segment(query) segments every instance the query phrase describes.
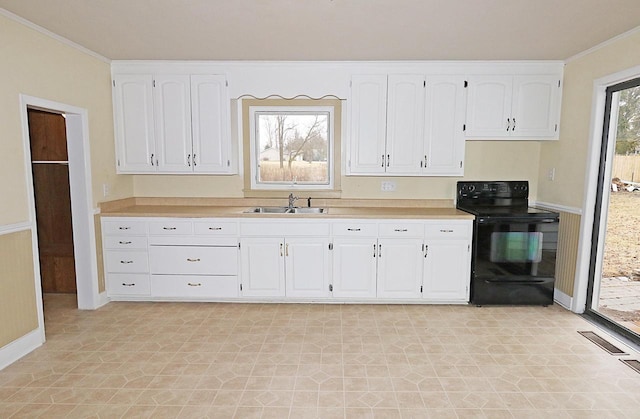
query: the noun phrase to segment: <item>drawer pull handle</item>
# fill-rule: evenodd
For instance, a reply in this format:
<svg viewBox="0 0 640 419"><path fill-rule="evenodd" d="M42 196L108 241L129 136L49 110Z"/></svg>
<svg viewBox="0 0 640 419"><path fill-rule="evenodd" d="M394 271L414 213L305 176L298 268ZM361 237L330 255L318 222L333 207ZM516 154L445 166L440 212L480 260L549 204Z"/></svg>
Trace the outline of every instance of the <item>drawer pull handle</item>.
<svg viewBox="0 0 640 419"><path fill-rule="evenodd" d="M405 229L394 229L395 232L406 232L409 230Z"/></svg>
<svg viewBox="0 0 640 419"><path fill-rule="evenodd" d="M133 243L130 241L119 241L119 244L124 245L128 245Z"/></svg>
<svg viewBox="0 0 640 419"><path fill-rule="evenodd" d="M219 231L222 230L222 227L209 227L209 230L215 231Z"/></svg>
<svg viewBox="0 0 640 419"><path fill-rule="evenodd" d="M128 287L132 287L135 286L135 283L122 283L122 286Z"/></svg>
<svg viewBox="0 0 640 419"><path fill-rule="evenodd" d="M120 228L119 226L119 230L128 230L132 227L127 226L125 227L121 226Z"/></svg>
<svg viewBox="0 0 640 419"><path fill-rule="evenodd" d="M202 259L198 258L187 258L186 260L189 262L198 262Z"/></svg>
<svg viewBox="0 0 640 419"><path fill-rule="evenodd" d="M163 230L169 230L173 231L171 230L176 230L176 227L163 227Z"/></svg>
<svg viewBox="0 0 640 419"><path fill-rule="evenodd" d="M440 229L440 232L445 233L452 233L455 231L451 229Z"/></svg>
<svg viewBox="0 0 640 419"><path fill-rule="evenodd" d="M347 228L347 231L355 231L353 232L361 231L361 229L359 228Z"/></svg>
<svg viewBox="0 0 640 419"><path fill-rule="evenodd" d="M203 285L200 283L192 283L190 282L186 284L191 287L199 287Z"/></svg>
<svg viewBox="0 0 640 419"><path fill-rule="evenodd" d="M129 260L125 261L126 260L121 260L120 263L123 264L130 264L135 262L133 260Z"/></svg>

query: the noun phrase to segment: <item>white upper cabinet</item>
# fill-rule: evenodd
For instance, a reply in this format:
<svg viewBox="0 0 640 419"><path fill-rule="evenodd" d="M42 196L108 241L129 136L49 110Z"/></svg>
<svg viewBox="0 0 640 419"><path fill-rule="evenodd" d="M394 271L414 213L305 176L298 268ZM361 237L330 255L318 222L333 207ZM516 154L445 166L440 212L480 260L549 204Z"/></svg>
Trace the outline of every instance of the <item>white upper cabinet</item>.
<svg viewBox="0 0 640 419"><path fill-rule="evenodd" d="M426 84L425 129L422 168L422 174L436 176L461 176L465 173L463 165L465 152L464 119L466 104L465 78L461 76L428 76Z"/></svg>
<svg viewBox="0 0 640 419"><path fill-rule="evenodd" d="M561 94L561 84L559 75L518 75L484 76L469 76L469 92L467 108L467 123L466 138L471 139L502 139L507 138L548 139L555 139L558 135L559 109Z"/></svg>
<svg viewBox="0 0 640 419"><path fill-rule="evenodd" d="M116 75L113 81L114 117L116 141L116 164L118 173L151 172L156 171L155 158L155 144L153 118L153 95L152 90L153 80L150 75Z"/></svg>
<svg viewBox="0 0 640 419"><path fill-rule="evenodd" d="M154 108L157 157L159 171L168 172L191 172L192 135L191 126L190 81L189 75L164 75L154 77Z"/></svg>
<svg viewBox="0 0 640 419"><path fill-rule="evenodd" d="M191 80L191 100L193 148L192 163L194 172L219 173L231 173L231 158L229 125L229 100L226 87L225 77L220 75L192 75Z"/></svg>
<svg viewBox="0 0 640 419"><path fill-rule="evenodd" d="M226 80L223 75L118 75L114 76L114 103L118 173L142 173L146 172L231 174L235 169L231 162L230 116Z"/></svg>
<svg viewBox="0 0 640 419"><path fill-rule="evenodd" d="M385 165L383 160L386 155L386 124L387 102L387 75L357 75L352 78L352 87L350 103L351 117L351 131L350 152L348 165L350 174L370 174L385 173Z"/></svg>
<svg viewBox="0 0 640 419"><path fill-rule="evenodd" d="M396 173L400 174L419 173L421 159L423 131L424 127L425 79L423 75L388 75L387 125L386 136L386 154L385 164L387 173Z"/></svg>

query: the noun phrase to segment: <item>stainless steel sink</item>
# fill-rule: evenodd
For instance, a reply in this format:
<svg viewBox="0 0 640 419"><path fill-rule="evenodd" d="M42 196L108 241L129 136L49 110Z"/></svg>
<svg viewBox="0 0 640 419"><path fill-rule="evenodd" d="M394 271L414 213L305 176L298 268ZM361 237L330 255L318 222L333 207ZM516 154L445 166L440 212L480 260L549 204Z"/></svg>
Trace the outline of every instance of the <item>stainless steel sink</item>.
<svg viewBox="0 0 640 419"><path fill-rule="evenodd" d="M254 207L256 208L251 208L243 212L248 213L263 213L268 214L266 213L274 214L272 213L278 214L282 214L291 212L291 209L287 207Z"/></svg>
<svg viewBox="0 0 640 419"><path fill-rule="evenodd" d="M275 214L321 214L326 213L326 208L315 208L300 207L296 208L282 207L253 207L243 212L246 213L252 213Z"/></svg>
<svg viewBox="0 0 640 419"><path fill-rule="evenodd" d="M325 208L305 207L301 207L297 208L293 208L291 212L292 213L297 214L319 214L326 213L326 209Z"/></svg>

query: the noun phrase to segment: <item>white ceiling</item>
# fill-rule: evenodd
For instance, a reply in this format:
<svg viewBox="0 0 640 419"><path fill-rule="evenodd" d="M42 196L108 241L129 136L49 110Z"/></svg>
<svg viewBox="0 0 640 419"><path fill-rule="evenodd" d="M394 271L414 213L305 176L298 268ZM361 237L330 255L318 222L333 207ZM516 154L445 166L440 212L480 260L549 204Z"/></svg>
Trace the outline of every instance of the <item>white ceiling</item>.
<svg viewBox="0 0 640 419"><path fill-rule="evenodd" d="M0 0L0 7L110 59L225 60L474 60L566 59L618 35L640 26L640 0Z"/></svg>

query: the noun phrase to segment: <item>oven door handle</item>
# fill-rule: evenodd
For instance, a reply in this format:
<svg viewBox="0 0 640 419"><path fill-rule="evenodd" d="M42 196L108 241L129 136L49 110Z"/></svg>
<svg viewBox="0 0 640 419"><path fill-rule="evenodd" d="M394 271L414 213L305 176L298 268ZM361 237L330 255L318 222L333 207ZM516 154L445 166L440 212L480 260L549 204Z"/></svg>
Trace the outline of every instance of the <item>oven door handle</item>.
<svg viewBox="0 0 640 419"><path fill-rule="evenodd" d="M504 218L500 217L492 218L488 218L478 217L476 221L480 224L504 224L508 223L517 224L534 224L551 223L555 223L559 222L558 218L546 218L540 219L523 217L519 218Z"/></svg>
<svg viewBox="0 0 640 419"><path fill-rule="evenodd" d="M540 279L530 280L512 281L496 279L483 279L485 282L490 283L502 283L511 285L512 284L520 285L525 284L536 284L545 283L549 281L549 279Z"/></svg>

